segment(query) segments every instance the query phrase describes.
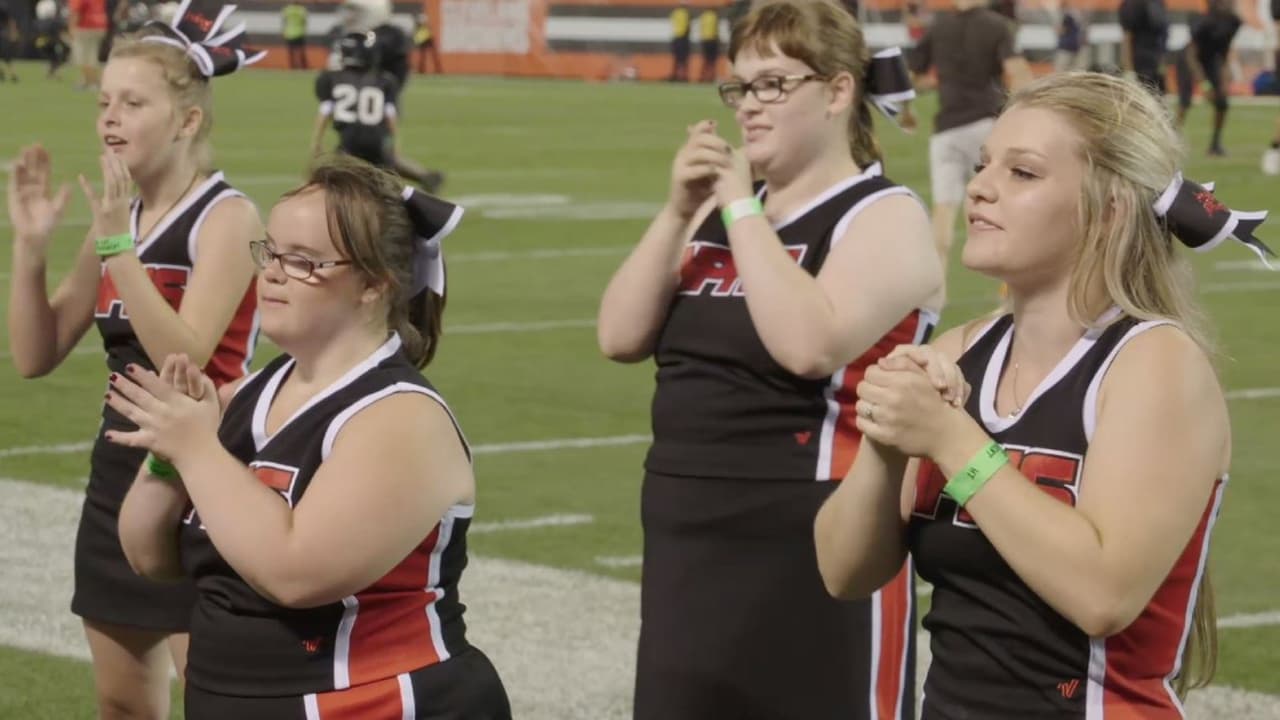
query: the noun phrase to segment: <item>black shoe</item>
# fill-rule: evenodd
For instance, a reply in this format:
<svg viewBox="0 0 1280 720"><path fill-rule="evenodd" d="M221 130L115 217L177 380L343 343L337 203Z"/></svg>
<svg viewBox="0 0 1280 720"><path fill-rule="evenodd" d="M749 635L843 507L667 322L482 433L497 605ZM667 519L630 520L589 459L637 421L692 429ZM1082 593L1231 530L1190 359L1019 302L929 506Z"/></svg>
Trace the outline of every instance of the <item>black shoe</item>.
<svg viewBox="0 0 1280 720"><path fill-rule="evenodd" d="M1225 157L1227 154L1223 148L1219 145L1214 145L1209 148L1207 153L1209 156L1220 157Z"/></svg>

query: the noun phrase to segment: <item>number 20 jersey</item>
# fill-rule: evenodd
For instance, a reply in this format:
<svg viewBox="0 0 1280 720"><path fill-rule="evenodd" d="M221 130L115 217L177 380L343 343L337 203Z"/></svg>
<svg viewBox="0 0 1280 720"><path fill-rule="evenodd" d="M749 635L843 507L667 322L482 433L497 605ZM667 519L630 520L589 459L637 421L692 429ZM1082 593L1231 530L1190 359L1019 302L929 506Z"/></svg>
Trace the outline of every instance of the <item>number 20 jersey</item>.
<svg viewBox="0 0 1280 720"><path fill-rule="evenodd" d="M314 87L320 114L332 117L334 128L339 133L341 150L373 162L371 155L381 155L381 149L391 134L389 119L397 115L397 103L400 85L390 73L347 70L321 72Z"/></svg>

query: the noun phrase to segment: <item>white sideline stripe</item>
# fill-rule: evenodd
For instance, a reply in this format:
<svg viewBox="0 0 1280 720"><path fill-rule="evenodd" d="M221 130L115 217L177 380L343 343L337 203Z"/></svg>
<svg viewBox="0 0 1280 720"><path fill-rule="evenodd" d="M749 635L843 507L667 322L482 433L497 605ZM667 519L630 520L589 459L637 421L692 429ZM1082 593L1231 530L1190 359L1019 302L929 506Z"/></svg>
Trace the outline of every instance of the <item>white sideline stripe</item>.
<svg viewBox="0 0 1280 720"><path fill-rule="evenodd" d="M499 454L622 446L649 443L652 436L636 434L615 436L554 439L547 440L484 444L472 446L473 455L488 454ZM78 442L49 445L0 448L0 459L11 457L50 454L65 454L85 451L92 448L93 442Z"/></svg>
<svg viewBox="0 0 1280 720"><path fill-rule="evenodd" d="M481 323L446 326L445 331L447 335L464 335L533 332L540 332L564 329L581 329L595 327L597 321L593 318L578 318L572 319L542 321ZM104 349L91 343L75 347L68 353L72 356L104 355ZM0 352L0 360L12 359L12 353L6 350Z"/></svg>
<svg viewBox="0 0 1280 720"><path fill-rule="evenodd" d="M476 445L472 448L473 454L497 454L517 452L527 452L631 445L651 442L651 436L637 434L616 436L572 438Z"/></svg>
<svg viewBox="0 0 1280 720"><path fill-rule="evenodd" d="M34 455L51 454L65 454L85 451L92 448L93 442L79 442L49 445L17 447L0 449L0 458Z"/></svg>
<svg viewBox="0 0 1280 720"><path fill-rule="evenodd" d="M557 720L568 717L592 717L601 720L626 720L630 715L639 619L639 585L631 581L471 554L462 594L467 603L468 636L503 669L515 716L532 720ZM89 657L80 621L65 609L72 585L72 559L75 530L83 496L81 492L0 478L0 540L0 566L6 569L0 587L0 609L7 621L0 623L0 646L88 661ZM1223 717L1280 718L1280 697L1216 686L1190 694L1187 716L1190 720L1206 720ZM918 632L917 693L929 664L929 635ZM590 676L592 683L572 682L572 678ZM543 663L527 663L529 657L547 658Z"/></svg>
<svg viewBox="0 0 1280 720"><path fill-rule="evenodd" d="M1276 625L1280 625L1280 611L1272 611L1259 613L1233 615L1219 620L1217 626L1222 629L1243 628L1249 628Z"/></svg>
<svg viewBox="0 0 1280 720"><path fill-rule="evenodd" d="M643 556L639 555L630 555L626 556L598 556L593 559L595 563L604 567L617 568L638 567L643 564Z"/></svg>
<svg viewBox="0 0 1280 720"><path fill-rule="evenodd" d="M461 325L450 327L446 326L445 331L446 335L461 334L484 334L522 332L538 332L551 330L595 327L596 321L592 318L527 322L507 322Z"/></svg>
<svg viewBox="0 0 1280 720"><path fill-rule="evenodd" d="M520 251L496 251L451 253L447 256L448 262L469 262L502 261L521 259L555 259L567 257L589 257L621 255L630 251L631 247L625 246L601 247L569 248L551 248Z"/></svg>
<svg viewBox="0 0 1280 720"><path fill-rule="evenodd" d="M1271 271L1273 270L1260 260L1234 260L1230 261L1219 261L1214 263L1214 269L1218 271Z"/></svg>
<svg viewBox="0 0 1280 720"><path fill-rule="evenodd" d="M1244 389L1225 392L1225 396L1227 400L1250 400L1267 399L1280 397L1280 388L1266 388Z"/></svg>
<svg viewBox="0 0 1280 720"><path fill-rule="evenodd" d="M469 528L468 533L486 533L582 525L594 523L594 516L585 514L557 514L530 518L474 523Z"/></svg>
<svg viewBox="0 0 1280 720"><path fill-rule="evenodd" d="M472 448L473 454L498 454L623 446L647 443L653 438L645 433L613 436L568 438L500 443L479 444ZM0 448L0 459L10 457L43 454L62 454L85 451L93 446L91 442ZM1231 390L1225 393L1226 400L1262 400L1280 397L1280 387Z"/></svg>

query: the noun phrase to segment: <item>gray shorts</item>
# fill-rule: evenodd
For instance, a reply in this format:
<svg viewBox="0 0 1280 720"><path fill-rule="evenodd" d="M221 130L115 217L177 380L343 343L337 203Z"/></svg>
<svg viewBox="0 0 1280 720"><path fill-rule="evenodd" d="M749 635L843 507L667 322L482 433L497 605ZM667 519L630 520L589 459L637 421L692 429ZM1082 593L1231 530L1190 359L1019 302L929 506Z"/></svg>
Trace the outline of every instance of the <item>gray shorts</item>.
<svg viewBox="0 0 1280 720"><path fill-rule="evenodd" d="M964 199L966 185L972 175L973 169L980 159L980 150L994 124L994 117L984 119L936 133L930 139L929 153L932 200L934 204L960 205Z"/></svg>

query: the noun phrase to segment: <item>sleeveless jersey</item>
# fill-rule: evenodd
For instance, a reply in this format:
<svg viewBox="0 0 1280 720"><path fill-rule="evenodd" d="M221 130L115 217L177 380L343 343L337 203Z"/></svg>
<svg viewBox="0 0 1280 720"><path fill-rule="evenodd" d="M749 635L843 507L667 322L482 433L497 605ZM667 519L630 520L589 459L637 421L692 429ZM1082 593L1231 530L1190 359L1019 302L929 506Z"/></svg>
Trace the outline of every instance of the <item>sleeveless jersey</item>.
<svg viewBox="0 0 1280 720"><path fill-rule="evenodd" d="M179 308L195 263L199 231L210 211L223 199L245 195L226 183L220 171L200 184L159 221L145 238L138 237L141 200L135 198L131 210L130 231L133 236L138 257L158 291L176 312ZM130 323L128 311L103 263L94 320L103 339L109 371L123 374L130 363L154 370L156 366L148 356ZM258 322L256 291L252 282L204 369L217 386L243 376L248 370L257 338ZM93 452L95 461L103 454L116 456L121 449L102 438L101 433L108 429L134 430L135 426L104 403L102 428ZM112 493L118 503L133 478L130 473L124 488Z"/></svg>
<svg viewBox="0 0 1280 720"><path fill-rule="evenodd" d="M187 681L210 692L234 696L308 695L368 684L447 660L467 647L458 583L467 561L466 536L474 505L455 505L408 556L374 584L340 601L305 609L283 608L262 597L227 564L209 538L194 510L189 511L181 529L182 561L199 592L192 618ZM359 410L391 394L406 392L421 393L448 407L402 352L399 336L393 335L381 348L308 403L269 436L264 426L274 396L295 365L289 356L281 356L246 380L228 405L218 435L223 445L292 508L303 497L312 479L328 455L345 422ZM352 478L351 492L359 492L358 478Z"/></svg>
<svg viewBox="0 0 1280 720"><path fill-rule="evenodd" d="M900 344L924 342L937 322L935 314L920 309L910 313L860 357L827 379L805 379L792 374L773 359L758 335L748 311L743 288L719 213L714 213L699 227L685 251L678 290L656 344L657 384L652 406L654 440L645 465L649 471L679 476L822 481L841 478L850 467L860 439L855 423L856 386L867 368ZM839 183L774 227L785 249L809 275L817 275L832 247L860 211L883 197L912 192L882 177L878 163ZM857 238L856 242L891 242L893 238Z"/></svg>
<svg viewBox="0 0 1280 720"><path fill-rule="evenodd" d="M933 661L925 683L924 717L1049 718L1068 720L1142 717L1157 720L1183 717L1181 705L1171 686L1191 627L1192 613L1225 480L1219 479L1195 531L1179 559L1140 616L1126 629L1109 637L1089 637L1040 598L1001 557L967 513L941 492L946 480L934 464L924 460L917 478L916 498L908 532L909 546L922 577L934 584L932 607L922 623L932 634ZM958 362L973 391L965 408L1006 450L1013 465L1042 491L1074 507L1081 491L1083 465L1096 420L1097 395L1105 373L1125 342L1164 321L1142 322L1126 317L1086 334L1030 396L1018 416L999 417L995 410L995 393L1012 341L1012 315L991 322Z"/></svg>

